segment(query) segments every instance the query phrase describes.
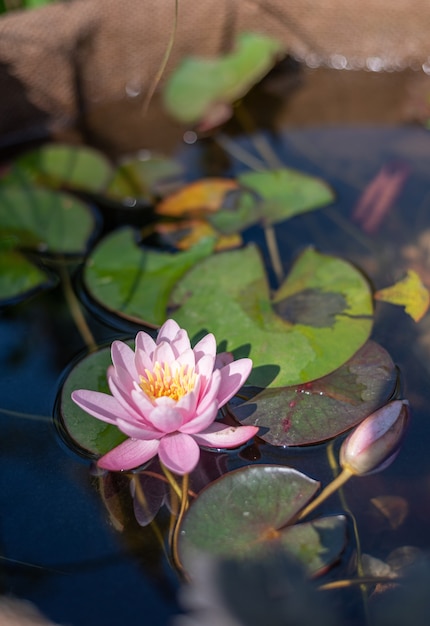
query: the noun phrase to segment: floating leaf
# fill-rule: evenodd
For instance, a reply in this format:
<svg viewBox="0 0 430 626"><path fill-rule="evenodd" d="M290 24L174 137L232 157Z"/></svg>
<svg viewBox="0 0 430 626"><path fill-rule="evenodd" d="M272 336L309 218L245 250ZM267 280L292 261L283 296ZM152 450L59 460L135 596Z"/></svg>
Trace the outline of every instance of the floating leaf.
<svg viewBox="0 0 430 626"><path fill-rule="evenodd" d="M235 51L218 59L211 59L192 57L185 59L167 81L164 91L164 104L169 113L183 123L195 123L210 115L212 109L226 103L230 104L242 96L269 71L283 51L281 45L273 37L252 33L243 33L238 38Z"/></svg>
<svg viewBox="0 0 430 626"><path fill-rule="evenodd" d="M105 347L91 354L79 361L68 374L61 391L59 408L63 428L72 442L88 453L102 456L127 438L116 426L101 421L89 415L74 403L71 398L72 391L79 389L89 389L109 393L106 372L111 363L111 356L110 347Z"/></svg>
<svg viewBox="0 0 430 626"><path fill-rule="evenodd" d="M316 493L319 483L292 468L273 465L255 465L229 472L203 490L190 508L181 527L178 546L180 561L192 577L194 555L198 552L204 552L216 557L226 557L230 559L243 559L255 557L266 552L269 547L292 554L301 561L310 573L314 574L328 567L337 560L345 545L345 518L341 516L329 517L289 526L297 514Z"/></svg>
<svg viewBox="0 0 430 626"><path fill-rule="evenodd" d="M230 207L223 206L218 212L207 217L211 223L220 231L224 233L238 232L258 222L265 224L276 223L292 217L301 213L316 209L334 201L334 194L331 188L323 180L289 168L284 168L261 172L246 172L238 176L238 181L242 187L242 192L234 195Z"/></svg>
<svg viewBox="0 0 430 626"><path fill-rule="evenodd" d="M179 308L171 314L194 337L207 328L227 350L235 352L236 357L248 355L253 359L254 367L248 383L262 387L271 386L280 387L302 383L324 376L346 362L367 340L372 327L372 299L369 285L361 273L345 261L308 249L299 257L290 274L271 302L264 266L256 248L252 245L244 249L217 254L200 262L183 277L172 294L171 304Z"/></svg>
<svg viewBox="0 0 430 626"><path fill-rule="evenodd" d="M29 186L18 187L12 186L0 186L0 227L2 234L2 238L7 235L8 239L13 239L14 247L30 249L39 252L74 254L81 254L85 252L87 242L94 229L95 221L92 212L88 206L76 198L68 194Z"/></svg>
<svg viewBox="0 0 430 626"><path fill-rule="evenodd" d="M0 250L0 303L2 304L12 300L16 300L45 287L51 286L55 283L54 279L39 268L18 251L10 250Z"/></svg>
<svg viewBox="0 0 430 626"><path fill-rule="evenodd" d="M407 313L417 322L424 316L428 309L430 304L430 297L429 290L423 284L419 276L415 271L410 269L407 273L406 277L393 285L377 291L374 295L374 299L394 304L404 306Z"/></svg>
<svg viewBox="0 0 430 626"><path fill-rule="evenodd" d="M233 190L237 190L239 186L235 180L214 177L200 180L184 186L178 191L171 194L157 204L156 211L159 215L163 215L171 217L194 216L202 216L209 212L217 211L222 205L224 199L227 193Z"/></svg>
<svg viewBox="0 0 430 626"><path fill-rule="evenodd" d="M58 144L47 144L23 155L14 161L5 182L13 182L19 184L25 181L47 186L53 188L64 187L92 192L98 192L105 188L112 174L112 167L106 158L99 152L89 147Z"/></svg>
<svg viewBox="0 0 430 626"><path fill-rule="evenodd" d="M125 318L155 326L159 326L165 321L168 299L175 284L196 262L211 253L213 246L213 239L206 239L188 251L175 253L162 252L140 246L137 243L134 230L126 228L114 232L102 240L92 252L87 262L84 273L85 284L91 296L103 307Z"/></svg>
<svg viewBox="0 0 430 626"><path fill-rule="evenodd" d="M249 401L233 409L235 416L245 424L259 426L260 430L259 436L272 445L286 446L303 445L317 443L333 437L353 427L381 406L388 402L395 390L397 381L397 370L387 351L370 340L346 363L329 375L300 386L264 390Z"/></svg>

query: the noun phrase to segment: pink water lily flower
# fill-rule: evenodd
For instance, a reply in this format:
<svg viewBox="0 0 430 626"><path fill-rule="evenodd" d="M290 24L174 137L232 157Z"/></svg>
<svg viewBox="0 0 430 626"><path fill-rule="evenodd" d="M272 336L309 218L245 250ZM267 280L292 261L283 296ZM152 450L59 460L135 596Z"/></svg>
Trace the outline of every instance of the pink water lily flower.
<svg viewBox="0 0 430 626"><path fill-rule="evenodd" d="M215 421L219 410L239 389L249 376L253 363L248 357L235 361L223 358L216 359L216 342L213 334L208 334L192 348L187 332L173 320L169 320L160 328L156 341L148 334L142 331L137 334L135 341L135 351L122 341L114 341L111 348L112 364L107 371L108 383L112 395L89 390L77 390L72 393L72 400L88 413L100 420L116 426L129 438L99 459L98 466L110 470L128 470L138 467L157 455L166 468L179 475L187 474L195 468L199 460L201 445L216 448L234 448L246 442L257 433L258 428L251 426L232 427Z"/></svg>

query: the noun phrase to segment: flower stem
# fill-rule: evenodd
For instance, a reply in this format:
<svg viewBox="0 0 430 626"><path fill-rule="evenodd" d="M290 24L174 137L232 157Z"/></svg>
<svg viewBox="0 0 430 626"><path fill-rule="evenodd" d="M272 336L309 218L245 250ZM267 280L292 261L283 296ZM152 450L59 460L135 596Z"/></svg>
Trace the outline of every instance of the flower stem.
<svg viewBox="0 0 430 626"><path fill-rule="evenodd" d="M178 550L178 543L179 533L183 518L188 508L188 496L189 474L185 474L182 481L182 485L181 504L173 535L172 546L172 550L173 560L178 570L183 574L183 569L182 565L180 561Z"/></svg>
<svg viewBox="0 0 430 626"><path fill-rule="evenodd" d="M308 506L303 509L299 514L296 521L298 521L304 518L318 506L327 498L331 495L337 490L348 480L354 475L352 472L347 469L343 469L341 473L330 483L323 490L315 499L310 502Z"/></svg>
<svg viewBox="0 0 430 626"><path fill-rule="evenodd" d="M182 496L182 494L181 489L173 475L172 472L161 463L160 463L162 470L166 477L173 490L181 502Z"/></svg>

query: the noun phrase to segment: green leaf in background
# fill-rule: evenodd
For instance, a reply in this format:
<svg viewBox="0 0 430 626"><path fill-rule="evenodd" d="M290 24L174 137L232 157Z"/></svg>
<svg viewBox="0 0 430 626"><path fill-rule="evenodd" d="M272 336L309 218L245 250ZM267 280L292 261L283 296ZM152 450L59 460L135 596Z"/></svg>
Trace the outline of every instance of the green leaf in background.
<svg viewBox="0 0 430 626"><path fill-rule="evenodd" d="M0 248L0 304L8 303L8 301L23 297L42 288L49 287L55 284L55 279L40 269L23 255L17 251Z"/></svg>
<svg viewBox="0 0 430 626"><path fill-rule="evenodd" d="M172 295L171 304L175 309L171 314L181 326L187 329L191 337L201 334L203 330L212 332L224 349L234 352L236 356L251 356L254 367L248 382L259 387L282 387L299 384L324 376L341 366L367 341L372 327L372 297L370 287L362 274L346 261L308 249L301 255L272 301L262 260L255 246L251 245L244 249L218 254L202 261L189 271L177 285Z"/></svg>
<svg viewBox="0 0 430 626"><path fill-rule="evenodd" d="M14 239L14 247L29 248L37 252L72 254L81 254L85 252L87 242L95 227L95 222L91 209L81 201L68 194L29 186L20 187L11 185L0 186L0 224L1 240L5 237Z"/></svg>
<svg viewBox="0 0 430 626"><path fill-rule="evenodd" d="M235 50L231 53L217 59L191 57L184 60L167 81L164 91L164 103L167 110L172 116L184 123L195 123L201 120L210 112L211 108L221 103L231 103L246 94L249 89L267 74L276 61L283 53L282 45L271 37L265 35L253 33L243 33L238 38Z"/></svg>
<svg viewBox="0 0 430 626"><path fill-rule="evenodd" d="M237 419L246 424L260 427L259 437L273 445L282 446L289 446L313 444L332 438L355 426L374 411L388 402L395 392L397 381L397 370L388 352L373 341L369 341L346 363L327 376L308 383L297 386L264 390L249 401L231 409Z"/></svg>
<svg viewBox="0 0 430 626"><path fill-rule="evenodd" d="M109 198L117 200L123 200L127 198L134 198L148 202L153 201L154 195L158 187L166 180L179 177L182 172L182 168L178 162L161 156L152 156L147 155L123 161L116 169L107 187L103 190L103 194Z"/></svg>
<svg viewBox="0 0 430 626"><path fill-rule="evenodd" d="M213 239L204 240L186 252L170 253L146 248L137 244L135 231L127 228L113 232L102 240L92 252L85 267L84 278L85 284L90 294L100 305L122 317L157 327L165 321L167 306L171 291L177 282L196 262L209 255L213 248Z"/></svg>
<svg viewBox="0 0 430 626"><path fill-rule="evenodd" d="M321 179L287 168L261 172L246 172L238 176L237 180L242 187L242 193L236 193L227 197L227 202L233 198L232 206L228 208L224 207L208 217L212 225L222 233L229 233L238 232L256 223L269 224L276 223L293 217L299 214L319 208L334 201L334 194L330 186Z"/></svg>
<svg viewBox="0 0 430 626"><path fill-rule="evenodd" d="M315 574L331 565L337 560L345 545L346 519L341 515L288 526L297 514L314 496L319 486L317 482L292 468L274 465L253 465L227 473L204 489L191 506L184 519L179 536L178 549L181 563L189 574L193 577L193 564L196 553L206 553L212 556L233 559L253 558L266 553L269 547L292 555L300 560L310 574Z"/></svg>
<svg viewBox="0 0 430 626"><path fill-rule="evenodd" d="M63 427L73 444L94 455L102 455L118 445L127 438L120 430L111 424L107 424L91 416L77 406L71 399L71 392L78 389L89 389L102 392L109 393L106 374L108 367L111 363L111 356L110 347L105 347L85 357L74 366L67 377L62 388L60 398L60 413Z"/></svg>
<svg viewBox="0 0 430 626"><path fill-rule="evenodd" d="M105 188L113 174L113 168L107 159L101 153L94 149L82 146L75 146L60 144L47 144L39 148L24 154L14 161L8 173L2 182L20 184L25 181L53 188L63 187L90 192L99 192Z"/></svg>

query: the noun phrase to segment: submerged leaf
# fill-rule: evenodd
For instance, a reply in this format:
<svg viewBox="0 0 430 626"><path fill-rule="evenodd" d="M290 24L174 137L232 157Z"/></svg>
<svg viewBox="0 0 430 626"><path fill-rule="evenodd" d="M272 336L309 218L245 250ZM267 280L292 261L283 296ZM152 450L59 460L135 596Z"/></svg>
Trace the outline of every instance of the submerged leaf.
<svg viewBox="0 0 430 626"><path fill-rule="evenodd" d="M266 553L269 547L293 555L300 560L310 573L314 574L327 567L337 560L345 545L345 519L342 515L289 526L297 514L316 493L319 483L292 468L274 465L257 465L243 468L227 473L204 489L190 508L181 527L178 547L181 562L192 577L193 558L197 552L204 552L213 556L240 559L252 558Z"/></svg>
<svg viewBox="0 0 430 626"><path fill-rule="evenodd" d="M272 445L285 446L292 446L314 444L334 437L358 424L392 397L397 384L397 372L395 366L388 353L379 345L371 341L365 344L350 360L328 376L297 386L264 390L247 402L232 409L236 418L245 424L259 426L260 430L259 436Z"/></svg>
<svg viewBox="0 0 430 626"><path fill-rule="evenodd" d="M407 273L406 277L393 285L377 291L374 295L374 299L398 305L404 306L406 313L410 315L416 323L424 316L428 309L430 304L430 295L429 291L423 284L419 276L415 271L410 269Z"/></svg>
<svg viewBox="0 0 430 626"><path fill-rule="evenodd" d="M310 248L300 256L287 279L275 295L273 308L263 264L257 249L252 245L244 249L219 254L202 261L189 271L178 284L172 295L171 304L178 308L172 315L180 325L186 328L192 337L209 328L228 351L234 351L236 356L250 356L255 366L248 383L262 387L282 387L306 382L324 376L346 362L367 341L372 325L372 299L369 286L362 274L345 261L318 253ZM289 298L316 292L319 298L318 311L292 320L284 320L276 311L281 313Z"/></svg>

